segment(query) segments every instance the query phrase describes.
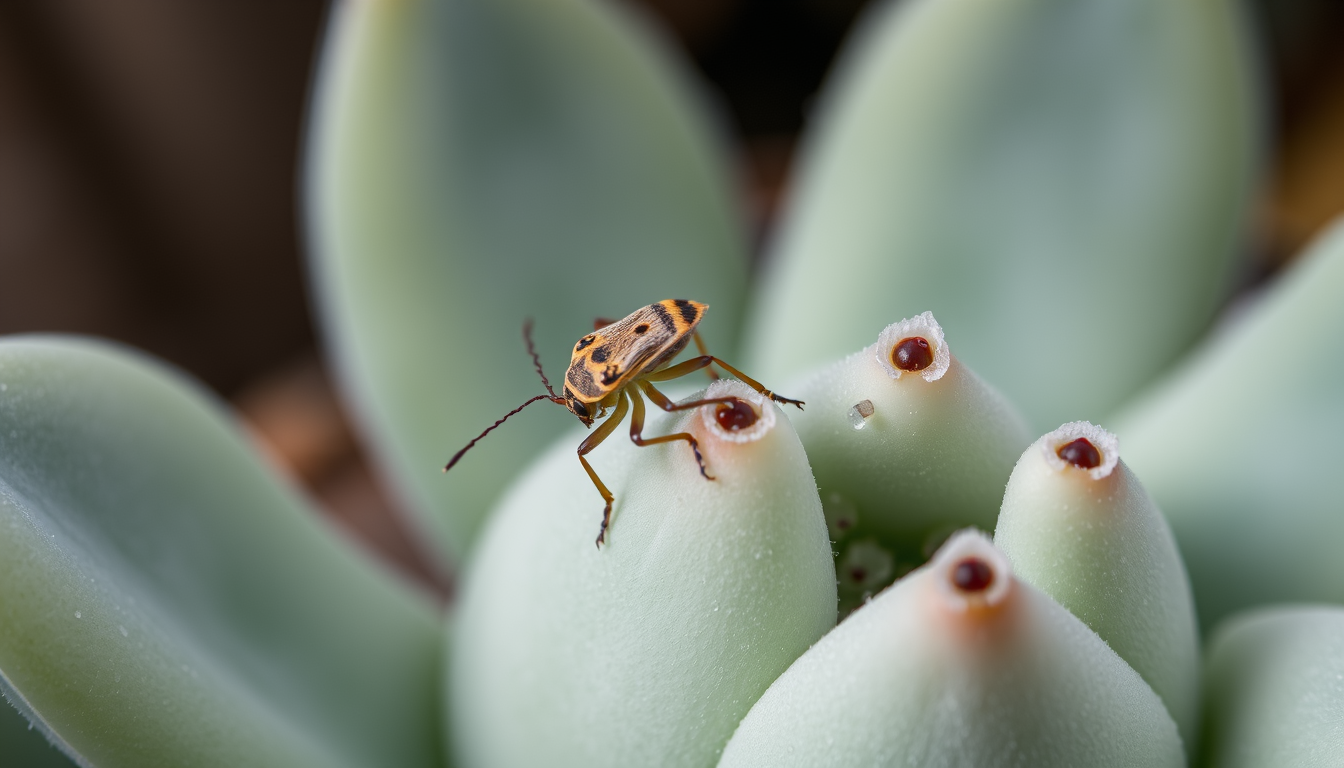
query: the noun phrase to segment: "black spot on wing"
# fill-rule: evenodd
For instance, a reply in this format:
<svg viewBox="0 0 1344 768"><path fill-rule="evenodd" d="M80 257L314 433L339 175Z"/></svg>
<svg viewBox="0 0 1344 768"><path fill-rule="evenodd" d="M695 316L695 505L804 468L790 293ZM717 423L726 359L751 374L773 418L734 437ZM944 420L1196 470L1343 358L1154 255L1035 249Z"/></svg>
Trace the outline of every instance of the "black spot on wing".
<svg viewBox="0 0 1344 768"><path fill-rule="evenodd" d="M689 325L694 324L699 316L699 312L696 309L689 301L682 299L674 300L674 302L684 322Z"/></svg>
<svg viewBox="0 0 1344 768"><path fill-rule="evenodd" d="M640 335L646 333L649 329L649 325L645 323L641 323L634 328L634 333Z"/></svg>
<svg viewBox="0 0 1344 768"><path fill-rule="evenodd" d="M587 336L579 340L575 347L576 352L584 349L593 343L596 337L592 336Z"/></svg>
<svg viewBox="0 0 1344 768"><path fill-rule="evenodd" d="M603 385L610 385L614 383L619 379L620 371L618 365L610 365L605 368L601 374L601 378Z"/></svg>
<svg viewBox="0 0 1344 768"><path fill-rule="evenodd" d="M651 305L651 308L659 319L668 333L676 333L676 325L674 320L664 306L660 303Z"/></svg>
<svg viewBox="0 0 1344 768"><path fill-rule="evenodd" d="M606 346L599 346L591 351L591 358L594 362L601 363L606 362L609 356L609 348Z"/></svg>

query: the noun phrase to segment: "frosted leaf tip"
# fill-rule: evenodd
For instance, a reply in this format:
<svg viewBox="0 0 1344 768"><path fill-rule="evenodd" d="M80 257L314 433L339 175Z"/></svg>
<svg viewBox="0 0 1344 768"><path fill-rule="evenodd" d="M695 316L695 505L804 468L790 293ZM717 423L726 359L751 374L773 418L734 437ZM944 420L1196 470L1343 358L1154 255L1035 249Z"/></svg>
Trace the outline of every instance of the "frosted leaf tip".
<svg viewBox="0 0 1344 768"><path fill-rule="evenodd" d="M758 440L765 436L775 425L775 410L766 397L740 381L729 379L720 379L713 382L705 392L704 399L713 399L729 397L736 398L738 402L731 404L711 404L701 408L702 419L707 432L717 438L732 443L746 443Z"/></svg>
<svg viewBox="0 0 1344 768"><path fill-rule="evenodd" d="M991 608L999 605L1007 598L1013 581L1011 568L1005 555L995 547L987 535L975 529L966 529L953 535L935 555L930 567L948 607L957 612Z"/></svg>
<svg viewBox="0 0 1344 768"><path fill-rule="evenodd" d="M1085 421L1077 421L1067 423L1040 438L1038 442L1048 465L1058 471L1074 470L1087 472L1093 480L1099 480L1110 475L1119 462L1118 438L1107 430Z"/></svg>
<svg viewBox="0 0 1344 768"><path fill-rule="evenodd" d="M919 315L901 320L886 327L879 336L876 348L876 359L893 379L900 379L905 373L918 373L925 381L932 382L942 378L950 364L950 353L941 327L930 312L926 311Z"/></svg>

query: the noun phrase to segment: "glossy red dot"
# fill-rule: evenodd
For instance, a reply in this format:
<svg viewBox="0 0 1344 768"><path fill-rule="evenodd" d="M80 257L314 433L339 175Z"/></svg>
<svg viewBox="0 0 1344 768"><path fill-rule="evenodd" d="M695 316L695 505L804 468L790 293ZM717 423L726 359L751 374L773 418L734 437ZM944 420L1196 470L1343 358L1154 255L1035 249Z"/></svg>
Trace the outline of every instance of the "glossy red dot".
<svg viewBox="0 0 1344 768"><path fill-rule="evenodd" d="M1101 464L1102 460L1101 452L1089 441L1085 438L1079 438L1062 446L1057 451L1057 455L1063 460L1080 468L1089 469L1097 467Z"/></svg>
<svg viewBox="0 0 1344 768"><path fill-rule="evenodd" d="M930 344L924 337L911 337L902 340L895 344L892 350L891 357L893 364L898 368L905 371L917 371L922 370L932 365L934 357Z"/></svg>
<svg viewBox="0 0 1344 768"><path fill-rule="evenodd" d="M977 558L969 558L957 563L952 572L952 582L959 589L966 592L978 592L986 590L994 582L994 572L986 562Z"/></svg>
<svg viewBox="0 0 1344 768"><path fill-rule="evenodd" d="M726 403L720 404L716 407L715 417L719 425L727 431L739 431L750 427L756 423L758 419L756 412L750 405L743 401L737 400L730 404Z"/></svg>

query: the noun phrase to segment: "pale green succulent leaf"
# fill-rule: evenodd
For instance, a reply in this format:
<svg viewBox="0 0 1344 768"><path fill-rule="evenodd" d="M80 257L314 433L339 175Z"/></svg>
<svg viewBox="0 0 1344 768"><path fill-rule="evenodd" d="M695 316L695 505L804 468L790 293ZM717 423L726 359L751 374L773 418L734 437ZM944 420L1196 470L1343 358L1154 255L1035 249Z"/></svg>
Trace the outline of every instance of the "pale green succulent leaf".
<svg viewBox="0 0 1344 768"><path fill-rule="evenodd" d="M836 585L826 527L802 446L778 406L765 404L775 425L756 441L741 444L719 437L700 410L651 419L644 429L646 438L684 431L696 436L711 481L700 475L691 447L683 440L637 448L619 431L590 454L594 469L615 495L614 515L601 550L595 544L603 501L574 454L580 435L564 438L525 474L496 511L466 573L452 656L449 709L460 765L476 768L492 766L710 766L749 706L792 661L836 623ZM751 391L736 383L738 397Z"/></svg>
<svg viewBox="0 0 1344 768"><path fill-rule="evenodd" d="M1333 765L1344 753L1344 664L1344 609L1337 605L1285 605L1241 613L1221 624L1210 641L1207 658L1206 706L1208 713L1203 754L1208 768L1252 768L1271 765L1286 768Z"/></svg>
<svg viewBox="0 0 1344 768"><path fill-rule="evenodd" d="M18 337L0 341L0 686L5 696L83 766L432 766L440 764L437 685L441 633L438 616L428 601L374 565L328 527L255 454L244 435L203 391L151 361L100 342L58 337Z"/></svg>
<svg viewBox="0 0 1344 768"><path fill-rule="evenodd" d="M1201 624L1206 628L1239 608L1279 601L1344 602L1344 562L1336 545L1344 539L1344 490L1337 478L1344 454L1338 437L1344 433L1344 300L1344 222L1335 224L1294 265L1175 372L1114 421L1127 461L1168 516L1194 585Z"/></svg>
<svg viewBox="0 0 1344 768"><path fill-rule="evenodd" d="M829 517L838 505L854 518L843 536L837 535L837 550L844 559L849 540L873 536L891 552L905 570L923 562L950 532L969 526L993 529L1005 485L1018 457L1033 437L1018 409L961 362L931 313L870 328L870 345L802 377L781 390L784 394L806 401L805 411L790 415L807 452ZM901 371L890 362L893 347L905 337L925 338L935 352L934 363L921 371ZM848 569L840 568L841 588L851 581Z"/></svg>
<svg viewBox="0 0 1344 768"><path fill-rule="evenodd" d="M713 307L701 329L715 354L730 354L745 284L744 244L716 151L695 99L650 34L613 5L582 0L417 0L378 2L346 0L333 10L313 108L307 186L314 286L328 343L358 415L392 478L436 547L455 557L466 552L489 505L516 471L571 419L558 411L528 413L489 437L447 478L438 471L459 448L522 400L544 391L520 338L524 319L535 318L537 349L552 381L559 382L573 345L599 317L617 318L666 297L696 299Z"/></svg>
<svg viewBox="0 0 1344 768"><path fill-rule="evenodd" d="M785 225L767 256L767 279L751 313L747 342L752 375L775 378L811 368L866 344L874 327L930 309L955 340L959 357L1019 405L1040 432L1074 419L1099 419L1174 360L1204 331L1224 297L1254 168L1253 91L1236 0L914 0L883 5L851 41L822 104Z"/></svg>
<svg viewBox="0 0 1344 768"><path fill-rule="evenodd" d="M1016 576L1057 601L1091 628L1161 696L1187 743L1197 743L1200 687L1199 640L1192 590L1173 535L1160 510L1122 458L1122 447L1111 434L1092 424L1074 422L1043 436L1023 453L1007 483L993 541L1010 559ZM1090 441L1101 454L1101 465L1090 469L1071 465L1058 455L1059 448L1079 438Z"/></svg>
<svg viewBox="0 0 1344 768"><path fill-rule="evenodd" d="M1138 674L1075 616L1027 583L1014 579L1006 561L981 533L965 531L952 537L931 563L906 576L851 615L802 655L755 704L729 742L718 768L845 768L849 766L976 766L986 768L1017 766L1184 766L1185 762L1178 730L1160 700ZM984 594L965 594L951 580L965 557L985 564L993 575Z"/></svg>

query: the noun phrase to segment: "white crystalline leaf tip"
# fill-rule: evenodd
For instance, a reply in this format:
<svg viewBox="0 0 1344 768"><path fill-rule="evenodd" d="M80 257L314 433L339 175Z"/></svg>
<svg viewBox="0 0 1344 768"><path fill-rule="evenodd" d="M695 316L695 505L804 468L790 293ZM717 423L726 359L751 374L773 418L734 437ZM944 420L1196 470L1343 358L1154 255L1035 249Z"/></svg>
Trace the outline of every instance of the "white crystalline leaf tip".
<svg viewBox="0 0 1344 768"><path fill-rule="evenodd" d="M889 325L880 333L876 347L876 359L893 379L900 379L903 374L918 373L926 382L932 382L941 378L950 366L950 352L941 327L928 310L920 314ZM913 337L923 337L933 349L934 357L933 362L927 367L919 371L905 371L895 366L891 357L892 350L900 341Z"/></svg>
<svg viewBox="0 0 1344 768"><path fill-rule="evenodd" d="M748 443L762 438L774 427L776 416L775 409L766 397L742 382L732 379L720 379L713 382L705 392L704 399L710 399L728 397L734 397L749 403L756 412L758 418L754 424L742 430L729 430L720 425L715 415L719 406L715 404L699 408L705 427L709 433L727 442L740 443Z"/></svg>
<svg viewBox="0 0 1344 768"><path fill-rule="evenodd" d="M1057 455L1060 448L1080 438L1085 438L1101 453L1101 463L1096 467L1085 470L1093 480L1099 480L1110 475L1119 462L1119 449L1118 438L1112 433L1087 421L1077 421L1067 423L1040 438L1037 442L1049 466L1058 471L1073 470L1081 470Z"/></svg>
<svg viewBox="0 0 1344 768"><path fill-rule="evenodd" d="M979 530L968 528L954 534L935 554L930 565L948 606L954 610L963 612L972 608L993 607L1008 597L1013 581L1012 571L1007 557L996 547L988 536ZM958 587L955 573L957 568L968 560L978 561L989 567L991 579L986 589L976 591L966 591Z"/></svg>

